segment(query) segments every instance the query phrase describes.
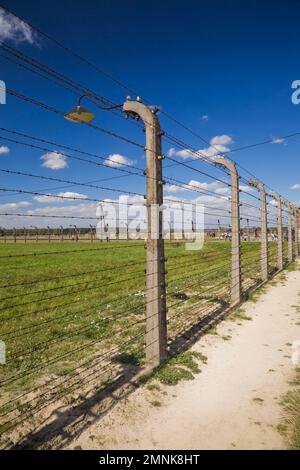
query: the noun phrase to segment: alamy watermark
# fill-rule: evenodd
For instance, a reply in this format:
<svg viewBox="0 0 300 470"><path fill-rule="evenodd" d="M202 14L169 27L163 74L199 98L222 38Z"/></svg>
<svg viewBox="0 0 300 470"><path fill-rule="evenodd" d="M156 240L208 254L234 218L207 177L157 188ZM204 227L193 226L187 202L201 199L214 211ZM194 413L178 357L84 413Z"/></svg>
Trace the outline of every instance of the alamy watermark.
<svg viewBox="0 0 300 470"><path fill-rule="evenodd" d="M295 90L292 94L291 96L291 100L293 104L297 105L300 104L300 80L294 80L292 83L291 88Z"/></svg>
<svg viewBox="0 0 300 470"><path fill-rule="evenodd" d="M4 341L0 340L0 365L2 365L6 363L6 346Z"/></svg>
<svg viewBox="0 0 300 470"><path fill-rule="evenodd" d="M300 362L300 340L294 340L292 346L293 351L292 358L292 362L294 365L298 365Z"/></svg>
<svg viewBox="0 0 300 470"><path fill-rule="evenodd" d="M0 80L0 104L6 104L6 86L4 81Z"/></svg>
<svg viewBox="0 0 300 470"><path fill-rule="evenodd" d="M141 240L151 239L156 240L161 238L165 240L186 240L186 250L199 250L203 247L204 241L204 206L198 203L180 202L175 201L161 206L156 204L152 204L149 211L147 210L146 201L133 201L129 196L121 196L118 201L105 201L98 204L96 214L98 221L96 231L96 235L98 239L107 240L112 240L117 239L124 240L128 239Z"/></svg>

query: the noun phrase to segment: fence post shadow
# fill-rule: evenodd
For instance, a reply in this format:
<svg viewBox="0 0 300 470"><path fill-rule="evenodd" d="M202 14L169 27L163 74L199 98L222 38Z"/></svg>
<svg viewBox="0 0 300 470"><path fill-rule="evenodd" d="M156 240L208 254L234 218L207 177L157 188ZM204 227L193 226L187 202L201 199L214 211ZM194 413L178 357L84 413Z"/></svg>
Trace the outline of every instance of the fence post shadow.
<svg viewBox="0 0 300 470"><path fill-rule="evenodd" d="M33 429L13 445L8 447L10 450L47 449L53 448L53 443L56 449L61 449L67 446L91 425L100 420L118 404L122 400L130 395L137 387L138 380L144 369L140 366L125 364L118 362L122 359L118 353L112 360L120 365L121 370L108 386L103 385L101 389L93 392L92 395L74 406L67 407L63 405L57 408L40 423L38 423L35 430Z"/></svg>

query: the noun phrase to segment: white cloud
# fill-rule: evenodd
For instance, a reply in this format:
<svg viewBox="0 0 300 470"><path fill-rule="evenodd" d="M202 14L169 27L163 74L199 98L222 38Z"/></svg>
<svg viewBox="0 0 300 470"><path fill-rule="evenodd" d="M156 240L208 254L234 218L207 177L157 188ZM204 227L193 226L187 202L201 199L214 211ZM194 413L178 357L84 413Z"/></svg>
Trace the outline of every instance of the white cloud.
<svg viewBox="0 0 300 470"><path fill-rule="evenodd" d="M134 162L126 157L123 156L119 154L112 154L108 156L109 157L105 160L105 164L108 166L113 167L121 167L125 165L132 165Z"/></svg>
<svg viewBox="0 0 300 470"><path fill-rule="evenodd" d="M277 200L273 199L271 199L269 203L269 204L273 206L277 206Z"/></svg>
<svg viewBox="0 0 300 470"><path fill-rule="evenodd" d="M33 209L28 210L23 214L30 215L30 217L26 216L22 217L0 217L0 225L7 227L29 227L31 224L39 227L43 227L48 226L57 228L61 225L67 227L71 224L75 224L80 227L87 227L91 224L97 224L96 213L97 203L91 202L83 202L77 201L77 204L60 204L61 200L57 199L56 200L59 204L44 205ZM83 219L71 219L74 217L83 217ZM46 216L41 219L40 215ZM62 200L62 202L66 202L66 200ZM91 216L91 219L86 219ZM69 216L71 218L65 218Z"/></svg>
<svg viewBox="0 0 300 470"><path fill-rule="evenodd" d="M167 185L165 189L170 192L170 194L165 194L164 200L166 205L168 201L181 201L204 206L205 225L210 228L216 226L217 220L219 218L221 225L228 227L230 223L230 216L231 202L228 197L230 194L231 188L227 185L225 179L223 184L221 181L203 182L195 180L190 180L189 183L179 188L175 185ZM242 226L244 226L247 217L254 216L259 220L259 207L250 208L246 205L244 209L243 204L242 204L241 209ZM182 193L184 192L190 192L194 197L189 198L181 196L176 197L172 193ZM245 193L253 192L254 188L244 185L240 185L240 189ZM213 194L200 194L197 196L197 189L205 191L211 191ZM243 197L241 197L241 203L243 202ZM248 197L244 193L244 198Z"/></svg>
<svg viewBox="0 0 300 470"><path fill-rule="evenodd" d="M5 10L0 7L0 42L2 41L11 40L16 43L27 42L31 44L36 43L37 39L36 35L30 27L29 25L20 20L12 14L5 12Z"/></svg>
<svg viewBox="0 0 300 470"><path fill-rule="evenodd" d="M166 193L177 193L184 192L188 191L188 188L187 190L186 185L176 185L168 184L170 185L166 185L165 190Z"/></svg>
<svg viewBox="0 0 300 470"><path fill-rule="evenodd" d="M74 192L61 192L57 195L64 197L73 198L83 199L87 199L88 197L89 196L80 193Z"/></svg>
<svg viewBox="0 0 300 470"><path fill-rule="evenodd" d="M167 154L169 157L178 156L185 159L186 158L195 158L194 155L193 151L188 149L181 150L177 150L174 148L170 148L167 153Z"/></svg>
<svg viewBox="0 0 300 470"><path fill-rule="evenodd" d="M67 161L67 157L64 155L58 152L49 152L43 155L42 155L41 159L43 162L41 166L54 170L57 170L62 169L68 166Z"/></svg>
<svg viewBox="0 0 300 470"><path fill-rule="evenodd" d="M239 189L243 192L245 193L246 191L246 193L253 192L254 190L254 188L247 185L239 185Z"/></svg>
<svg viewBox="0 0 300 470"><path fill-rule="evenodd" d="M226 199L221 199L212 195L203 195L191 201L199 204L203 204L208 211L212 208L216 208L220 210L223 210L224 208L229 207L229 201Z"/></svg>
<svg viewBox="0 0 300 470"><path fill-rule="evenodd" d="M208 147L200 149L194 152L188 149L178 150L174 148L170 148L167 155L171 157L176 156L180 157L184 159L191 158L195 159L203 157L207 159L211 159L219 154L227 152L231 149L227 146L233 143L232 137L228 135L225 134L213 137L210 141L210 145Z"/></svg>
<svg viewBox="0 0 300 470"><path fill-rule="evenodd" d="M41 203L59 202L61 201L57 198L53 196L39 195L38 196L34 196L33 199L38 202Z"/></svg>
<svg viewBox="0 0 300 470"><path fill-rule="evenodd" d="M208 121L208 115L202 115L201 119L204 121Z"/></svg>
<svg viewBox="0 0 300 470"><path fill-rule="evenodd" d="M233 141L231 136L224 134L222 135L213 137L210 142L211 145L220 145L225 144L223 145L230 144L233 142Z"/></svg>
<svg viewBox="0 0 300 470"><path fill-rule="evenodd" d="M218 194L226 195L230 193L231 189L230 187L226 186L227 187L223 187L217 188L215 192Z"/></svg>
<svg viewBox="0 0 300 470"><path fill-rule="evenodd" d="M0 154L7 154L11 151L10 150L7 146L0 146Z"/></svg>
<svg viewBox="0 0 300 470"><path fill-rule="evenodd" d="M0 204L0 210L2 211L9 210L13 210L30 206L31 204L30 202L26 201L18 201L20 202L12 203L8 203Z"/></svg>
<svg viewBox="0 0 300 470"><path fill-rule="evenodd" d="M289 189L296 190L300 189L300 184L298 183L295 184L290 187L291 188Z"/></svg>
<svg viewBox="0 0 300 470"><path fill-rule="evenodd" d="M179 184L181 185L171 184L165 186L165 192L172 193L178 193L190 191L190 192L194 192L198 190L208 191L212 191L219 194L227 193L228 188L224 187L222 183L218 181L214 181L209 183L205 182L201 182L196 180L191 180L186 184Z"/></svg>
<svg viewBox="0 0 300 470"><path fill-rule="evenodd" d="M99 203L87 201L76 201L76 205L71 199L72 204L68 204L68 200L54 198L54 196L52 201L49 196L43 202L47 203L33 209L26 210L24 217L12 217L0 216L0 225L7 227L28 227L32 225L40 227L48 226L57 228L61 225L65 227L75 223L79 227L87 227L90 223L96 225L98 221L97 218L97 207ZM172 201L191 203L195 203L200 211L200 206L204 204L205 212L205 225L210 227L216 224L216 220L219 219L222 225L227 227L230 223L230 216L228 211L230 210L230 202L225 198L220 198L217 193L213 195L197 194L194 192L190 194L198 197L186 198L180 196L172 195L166 196L164 202L164 206L171 206ZM146 219L146 214L145 199L141 196L133 196L122 195L118 199L107 199L107 202L115 203L117 212L123 207L122 203L128 202L128 212L130 218L136 216L140 219ZM202 182L191 180L191 184L195 183L200 187L217 191L217 184L221 188L222 182ZM136 207L130 204L138 204L138 212L136 212ZM22 204L30 204L23 200ZM58 193L62 195L71 193ZM46 215L42 219L40 215ZM73 220L72 217L80 217ZM83 219L79 219L82 215Z"/></svg>
<svg viewBox="0 0 300 470"><path fill-rule="evenodd" d="M146 204L146 200L143 196L139 195L121 195L118 200L119 203L122 204L127 202L129 204L140 204L144 205Z"/></svg>
<svg viewBox="0 0 300 470"><path fill-rule="evenodd" d="M217 181L214 181L210 183L204 182L200 182L196 180L190 180L189 185L190 185L199 189L212 191L218 188L221 183Z"/></svg>
<svg viewBox="0 0 300 470"><path fill-rule="evenodd" d="M284 142L286 140L283 138L279 138L273 137L272 140L272 142L270 143L275 144L280 144Z"/></svg>
<svg viewBox="0 0 300 470"><path fill-rule="evenodd" d="M34 215L38 214L43 215L53 216L51 215L60 216L87 216L95 217L96 213L97 203L95 202L79 202L75 205L60 205L55 206L53 205L40 207L32 210L28 210L26 214ZM87 222L83 220L83 225L86 226ZM63 225L72 222L64 222ZM56 202L60 202L58 199ZM57 224L56 220L54 223Z"/></svg>
<svg viewBox="0 0 300 470"><path fill-rule="evenodd" d="M34 198L33 199L40 203L41 203L64 202L69 199L71 200L69 201L80 199L86 199L89 197L85 195L80 193L74 192L61 192L56 195L40 195L34 196Z"/></svg>

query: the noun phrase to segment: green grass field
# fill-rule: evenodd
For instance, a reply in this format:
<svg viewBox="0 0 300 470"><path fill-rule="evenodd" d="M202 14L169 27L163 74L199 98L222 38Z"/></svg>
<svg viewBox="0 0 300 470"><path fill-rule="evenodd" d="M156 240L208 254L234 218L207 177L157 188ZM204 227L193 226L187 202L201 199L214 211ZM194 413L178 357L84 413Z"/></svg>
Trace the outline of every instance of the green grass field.
<svg viewBox="0 0 300 470"><path fill-rule="evenodd" d="M2 387L0 406L0 420L3 432L14 426L16 417L23 413L34 414L36 407L48 394L56 399L78 393L90 384L99 387L114 377L114 367L141 366L144 362L146 252L143 241L114 241L109 243L50 243L0 244L1 272L0 296L1 308L0 339L6 343L7 364L0 366L0 379ZM168 325L169 337L171 341L212 310L230 302L230 243L213 241L205 244L201 251L186 251L183 242L166 242ZM260 260L260 244L256 242L242 243L243 286L245 290L259 282ZM270 272L274 269L276 261L276 243L270 243Z"/></svg>

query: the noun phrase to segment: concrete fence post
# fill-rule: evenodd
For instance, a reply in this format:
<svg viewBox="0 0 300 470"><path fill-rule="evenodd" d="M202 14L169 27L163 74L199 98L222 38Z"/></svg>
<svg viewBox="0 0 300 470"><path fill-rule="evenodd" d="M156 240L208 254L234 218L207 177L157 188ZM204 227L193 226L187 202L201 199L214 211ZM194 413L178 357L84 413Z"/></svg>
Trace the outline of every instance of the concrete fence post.
<svg viewBox="0 0 300 470"><path fill-rule="evenodd" d="M293 211L294 209L294 224L295 242L295 257L297 258L299 255L299 234L298 230L299 216L299 212L297 208L297 207L294 206Z"/></svg>
<svg viewBox="0 0 300 470"><path fill-rule="evenodd" d="M268 244L267 221L267 217L266 196L266 192L263 184L255 179L250 179L249 182L250 185L256 187L260 192L261 206L260 210L261 226L261 254L260 258L261 264L261 275L263 281L268 281Z"/></svg>
<svg viewBox="0 0 300 470"><path fill-rule="evenodd" d="M247 218L246 222L247 220L247 241L250 242L250 232L249 219Z"/></svg>
<svg viewBox="0 0 300 470"><path fill-rule="evenodd" d="M293 249L292 230L292 217L291 219L292 213L292 208L290 203L286 203L286 205L288 212L287 218L288 224L288 260L290 264L293 260Z"/></svg>
<svg viewBox="0 0 300 470"><path fill-rule="evenodd" d="M277 264L278 270L282 270L283 268L283 249L282 218L282 203L281 199L279 195L275 193L276 194L271 194L272 198L273 196L277 202Z"/></svg>
<svg viewBox="0 0 300 470"><path fill-rule="evenodd" d="M240 252L240 214L239 191L239 183L238 181L239 177L234 163L226 158L217 156L212 160L217 164L223 166L229 170L231 178L231 230L232 234L231 249L232 254L231 257L231 303L234 305L240 303L241 299L241 275Z"/></svg>
<svg viewBox="0 0 300 470"><path fill-rule="evenodd" d="M161 154L161 132L159 120L156 115L155 111L144 105L140 100L132 101L128 98L123 105L123 110L127 116L140 117L143 121L145 126L146 136L146 193L147 215L147 238L146 242L147 250L147 267L146 271L147 275L146 284L147 289L146 298L146 357L147 365L151 367L155 367L161 364L167 355L167 330L166 307L165 262L163 232L163 215L161 209L163 202L162 155Z"/></svg>
<svg viewBox="0 0 300 470"><path fill-rule="evenodd" d="M170 229L169 232L170 240L173 241L174 239L174 226L171 221L170 225Z"/></svg>
<svg viewBox="0 0 300 470"><path fill-rule="evenodd" d="M94 236L93 227L90 223L90 240L92 244L94 240Z"/></svg>

